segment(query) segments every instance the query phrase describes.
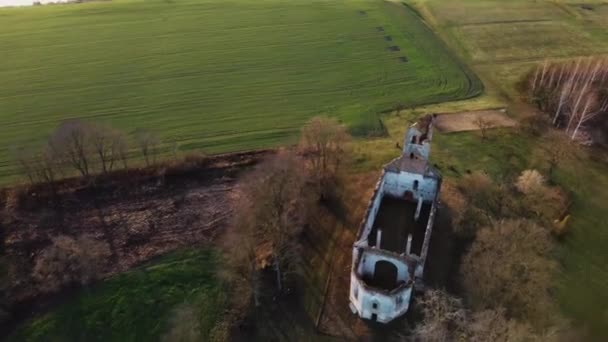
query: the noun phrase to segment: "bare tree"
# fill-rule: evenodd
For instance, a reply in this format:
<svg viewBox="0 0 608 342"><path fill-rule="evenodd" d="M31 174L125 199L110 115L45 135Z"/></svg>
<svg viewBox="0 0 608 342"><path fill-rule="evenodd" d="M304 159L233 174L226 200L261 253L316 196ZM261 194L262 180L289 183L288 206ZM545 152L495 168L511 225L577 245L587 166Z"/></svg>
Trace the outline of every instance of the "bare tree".
<svg viewBox="0 0 608 342"><path fill-rule="evenodd" d="M59 161L58 161L53 152L47 145L40 150L21 148L17 148L13 150L14 157L17 161L21 170L26 176L32 185L38 183L47 185L52 194L55 194L55 181L57 180L60 169Z"/></svg>
<svg viewBox="0 0 608 342"><path fill-rule="evenodd" d="M114 151L113 154L115 154L117 158L116 162L121 161L123 169L128 169L128 150L129 148L127 136L123 132L119 132L114 141L115 143L113 146Z"/></svg>
<svg viewBox="0 0 608 342"><path fill-rule="evenodd" d="M109 126L101 124L91 125L91 139L94 151L101 167L101 171L104 173L110 172L113 170L115 163L121 160L125 161L124 157L127 147L126 138L123 133Z"/></svg>
<svg viewBox="0 0 608 342"><path fill-rule="evenodd" d="M350 137L345 127L339 123L334 119L323 117L316 117L307 123L302 130L299 146L300 153L307 157L310 163L314 179L319 187L321 196L327 195L327 191L331 191L335 183L342 166L350 158L349 147Z"/></svg>
<svg viewBox="0 0 608 342"><path fill-rule="evenodd" d="M255 206L250 202L252 193L245 189L244 193L240 194L235 207L235 212L234 219L227 233L224 238L223 244L226 257L227 267L222 270L221 274L228 283L232 285L236 293L245 292L244 298L252 298L256 307L260 305L260 300L262 293L261 274L262 268L257 259L260 236L259 232L255 230L256 226L251 220L255 215Z"/></svg>
<svg viewBox="0 0 608 342"><path fill-rule="evenodd" d="M152 132L148 130L142 129L138 129L135 133L135 139L143 156L147 166L149 166L156 163L156 159L158 152L158 146L160 141L157 135Z"/></svg>
<svg viewBox="0 0 608 342"><path fill-rule="evenodd" d="M474 123L480 131L482 139L487 139L487 134L489 129L493 127L493 122L490 120L480 115L479 115L474 119Z"/></svg>
<svg viewBox="0 0 608 342"><path fill-rule="evenodd" d="M55 156L70 165L80 173L84 177L89 176L91 169L91 156L93 152L93 147L91 139L91 127L86 123L79 120L70 120L61 123L53 133L49 140L49 145Z"/></svg>
<svg viewBox="0 0 608 342"><path fill-rule="evenodd" d="M54 193L54 186L59 171L59 167L58 162L55 157L50 147L46 146L33 160L33 166L34 174L36 178L39 182L45 183L51 187Z"/></svg>
<svg viewBox="0 0 608 342"><path fill-rule="evenodd" d="M423 315L423 320L417 325L413 332L413 340L420 341L440 342L447 341L456 341L457 337L463 335L466 327L466 317L467 313L460 299L452 296L443 291L437 290L429 290L421 298L417 300L416 305L420 307Z"/></svg>
<svg viewBox="0 0 608 342"><path fill-rule="evenodd" d="M548 175L548 180L550 183L554 183L555 170L559 168L564 162L573 161L579 152L578 147L570 142L567 136L562 132L555 130L550 130L543 138L539 152L539 158L546 161L548 170L547 168L546 174Z"/></svg>
<svg viewBox="0 0 608 342"><path fill-rule="evenodd" d="M37 176L35 168L35 161L37 157L36 155L37 153L35 150L22 147L13 147L11 150L11 154L16 161L19 166L20 170L28 179L31 185L37 182Z"/></svg>
<svg viewBox="0 0 608 342"><path fill-rule="evenodd" d="M276 284L280 293L284 288L283 283L289 276L299 272L300 261L300 247L296 237L300 232L307 217L309 201L305 200L308 196L304 188L306 176L304 175L301 161L290 152L282 152L261 164L243 180L243 198L248 208L238 215L244 214L248 216L244 220L256 234L257 247L269 242L272 250L273 264L276 277Z"/></svg>

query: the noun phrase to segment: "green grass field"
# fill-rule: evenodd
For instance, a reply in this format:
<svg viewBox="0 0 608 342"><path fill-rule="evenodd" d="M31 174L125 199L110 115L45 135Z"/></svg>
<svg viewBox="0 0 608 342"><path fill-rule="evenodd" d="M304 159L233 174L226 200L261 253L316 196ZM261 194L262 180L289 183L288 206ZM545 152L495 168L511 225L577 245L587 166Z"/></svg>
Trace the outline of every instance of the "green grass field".
<svg viewBox="0 0 608 342"><path fill-rule="evenodd" d="M506 94L516 98L515 84L535 63L539 63L547 59L557 59L608 54L608 32L605 27L608 10L608 2L600 0L584 1L512 0L508 1L488 0L456 0L447 2L438 0L410 0L434 26L449 43L451 47L457 50L481 76L486 83L492 83ZM583 3L591 4L594 10L587 10L582 8Z"/></svg>
<svg viewBox="0 0 608 342"><path fill-rule="evenodd" d="M458 62L415 14L402 4L377 0L288 1L284 0L232 0L120 1L0 10L0 127L0 182L17 173L9 153L11 147L33 144L41 140L63 119L82 118L110 123L129 132L137 128L146 128L157 132L167 146L177 141L180 150L200 149L209 153L255 149L290 142L307 119L317 115L335 116L347 123L355 134L365 135L382 129L377 114L401 102L412 105L465 98L480 94L482 84ZM398 46L401 51L388 51L389 46Z"/></svg>
<svg viewBox="0 0 608 342"><path fill-rule="evenodd" d="M46 314L35 318L21 327L10 337L10 341L155 341L168 332L175 318L174 310L184 303L193 304L197 311L187 319L196 320L200 336L206 337L217 323L224 309L228 294L225 288L221 288L215 276L217 257L214 252L206 251L183 251L166 256L148 265L114 277L107 281L88 289L84 289L74 297Z"/></svg>
<svg viewBox="0 0 608 342"><path fill-rule="evenodd" d="M519 101L520 95L515 86L530 69L548 59L563 59L608 54L608 1L604 0L546 0L513 0L507 1L485 0L411 0L418 10L450 45L459 52L485 82L489 93L503 95L498 97L506 104ZM608 266L608 253L605 247L608 243L608 234L605 228L608 221L608 166L605 158L599 157L600 162L589 156L581 156L562 165L557 174L558 183L573 194L573 205L571 209L570 235L560 243L559 258L563 268L556 280L556 296L566 317L572 319L576 327L588 331L593 339L605 341L608 337ZM531 154L542 147L543 142L522 132L498 133L491 142L480 143L475 133L458 133L451 135L437 135L433 154L438 165L453 165L460 169L482 169L498 177L527 168L542 168ZM434 111L451 111L450 106L441 105L427 109ZM458 110L468 109L470 101L465 101ZM522 106L516 106L512 112L516 116L524 114L517 111ZM391 121L386 121L387 130L391 131ZM486 97L478 100L494 102ZM606 151L595 151L601 156Z"/></svg>

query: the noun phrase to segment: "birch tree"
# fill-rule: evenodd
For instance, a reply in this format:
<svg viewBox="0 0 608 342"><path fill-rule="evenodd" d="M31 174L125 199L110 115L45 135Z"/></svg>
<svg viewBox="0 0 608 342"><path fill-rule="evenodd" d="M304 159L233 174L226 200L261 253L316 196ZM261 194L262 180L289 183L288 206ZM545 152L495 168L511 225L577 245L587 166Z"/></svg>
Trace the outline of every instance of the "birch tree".
<svg viewBox="0 0 608 342"><path fill-rule="evenodd" d="M538 66L530 77L530 88L531 96L541 109L551 113L553 125L564 129L571 140L582 140L591 124L605 119L608 114L608 58L580 58L574 61L563 63L549 63L545 61L542 66Z"/></svg>

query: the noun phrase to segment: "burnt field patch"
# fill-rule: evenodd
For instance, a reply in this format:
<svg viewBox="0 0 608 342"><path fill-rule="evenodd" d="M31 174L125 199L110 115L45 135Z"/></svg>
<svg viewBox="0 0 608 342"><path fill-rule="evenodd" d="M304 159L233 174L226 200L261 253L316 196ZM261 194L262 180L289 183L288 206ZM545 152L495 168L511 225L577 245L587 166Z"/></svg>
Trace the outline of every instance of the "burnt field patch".
<svg viewBox="0 0 608 342"><path fill-rule="evenodd" d="M53 242L57 236L66 236L72 238L86 236L108 244L110 252L109 260L99 271L102 279L124 272L148 260L178 248L209 245L225 228L232 213L232 202L236 178L270 152L261 151L187 160L183 162L143 169L117 172L95 182L82 183L81 179L69 179L56 184L59 190L56 195L46 193L44 184L36 187L3 189L0 193L0 208L3 216L4 246L4 255L9 262L10 274L6 290L14 316L9 326L27 317L29 313L55 299L57 295L45 292L32 274L37 259Z"/></svg>

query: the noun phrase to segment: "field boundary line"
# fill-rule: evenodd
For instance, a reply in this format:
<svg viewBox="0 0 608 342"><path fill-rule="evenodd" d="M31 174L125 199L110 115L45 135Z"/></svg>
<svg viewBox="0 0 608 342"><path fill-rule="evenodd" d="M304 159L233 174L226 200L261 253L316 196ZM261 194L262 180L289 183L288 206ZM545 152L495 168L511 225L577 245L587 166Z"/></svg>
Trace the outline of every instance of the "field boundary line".
<svg viewBox="0 0 608 342"><path fill-rule="evenodd" d="M552 22L556 20L554 19L524 19L520 20L505 20L497 21L481 22L477 22L463 23L454 25L452 26L459 27L475 26L494 25L502 24L523 23L533 23L548 22Z"/></svg>

